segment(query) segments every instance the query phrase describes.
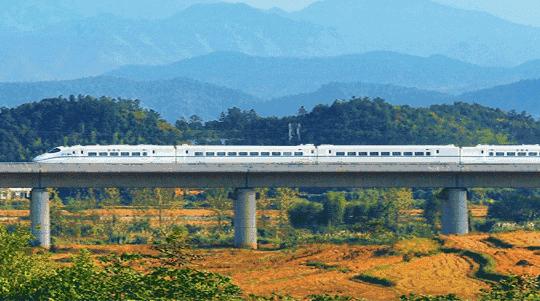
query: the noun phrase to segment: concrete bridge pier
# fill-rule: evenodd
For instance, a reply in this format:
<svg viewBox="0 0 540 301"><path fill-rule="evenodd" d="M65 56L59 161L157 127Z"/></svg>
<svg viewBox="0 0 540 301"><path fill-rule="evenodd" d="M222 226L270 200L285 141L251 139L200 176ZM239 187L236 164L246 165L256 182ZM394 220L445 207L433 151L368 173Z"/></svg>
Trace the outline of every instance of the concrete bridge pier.
<svg viewBox="0 0 540 301"><path fill-rule="evenodd" d="M257 249L257 239L256 216L256 194L254 189L246 188L236 190L236 199L234 202L234 246L237 248Z"/></svg>
<svg viewBox="0 0 540 301"><path fill-rule="evenodd" d="M463 188L452 188L450 189L446 189L447 198L442 201L442 214L441 218L442 226L442 234L447 235L454 234L461 235L469 233L468 211L467 202L467 190Z"/></svg>
<svg viewBox="0 0 540 301"><path fill-rule="evenodd" d="M49 194L46 189L40 188L34 188L31 193L30 211L31 227L31 232L35 238L34 245L48 249L49 249L51 244L50 233L50 215L49 198Z"/></svg>

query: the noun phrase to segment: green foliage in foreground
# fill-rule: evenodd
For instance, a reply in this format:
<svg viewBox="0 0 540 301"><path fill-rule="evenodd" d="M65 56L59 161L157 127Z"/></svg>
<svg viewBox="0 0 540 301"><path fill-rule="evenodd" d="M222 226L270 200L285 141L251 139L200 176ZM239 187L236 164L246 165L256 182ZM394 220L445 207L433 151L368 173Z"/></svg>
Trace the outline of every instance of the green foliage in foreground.
<svg viewBox="0 0 540 301"><path fill-rule="evenodd" d="M47 300L66 301L83 300L88 301L97 300L181 300L192 301L205 300L241 300L241 290L226 277L221 275L187 268L176 268L170 264L170 257L165 257L166 263L155 266L145 266L146 273L132 267L134 262L118 257L113 257L102 259L99 265L94 262L87 251L74 258L71 266L59 266L55 265L43 255L32 253L28 243L31 237L28 233L19 229L13 232L7 231L4 227L0 227L0 300ZM171 242L167 241L166 249L170 249ZM180 244L172 244L176 248Z"/></svg>
<svg viewBox="0 0 540 301"><path fill-rule="evenodd" d="M83 253L75 258L73 266L56 269L50 276L34 278L18 292L7 299L16 300L56 300L60 301L81 300L199 300L239 300L241 292L239 288L231 283L229 278L217 274L186 269L160 268L162 267L151 268L148 273L139 272L116 259L103 267L96 266L87 253Z"/></svg>
<svg viewBox="0 0 540 301"><path fill-rule="evenodd" d="M512 276L505 280L492 284L491 289L483 291L479 300L484 301L540 301L540 277L535 278L531 277ZM457 301L464 300L452 294L441 296L419 296L412 294L410 295L401 297L401 301Z"/></svg>

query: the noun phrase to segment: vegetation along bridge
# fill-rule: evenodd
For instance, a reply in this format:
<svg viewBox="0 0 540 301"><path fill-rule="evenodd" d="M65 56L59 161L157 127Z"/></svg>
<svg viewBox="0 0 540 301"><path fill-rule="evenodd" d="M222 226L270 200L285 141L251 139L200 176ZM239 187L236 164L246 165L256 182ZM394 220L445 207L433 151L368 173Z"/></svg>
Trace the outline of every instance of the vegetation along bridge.
<svg viewBox="0 0 540 301"><path fill-rule="evenodd" d="M36 244L46 248L50 247L50 233L49 196L46 188L104 188L111 187L134 188L173 188L178 187L201 188L236 188L236 199L234 203L234 211L235 247L256 248L257 244L255 187L310 187L333 188L379 188L402 187L429 188L446 188L448 198L442 203L442 234L464 234L468 232L467 188L479 187L520 188L540 188L540 164L443 164L439 163L421 164L374 163L368 164L192 164L76 164L0 163L0 187L32 187L31 210L32 231L36 238Z"/></svg>

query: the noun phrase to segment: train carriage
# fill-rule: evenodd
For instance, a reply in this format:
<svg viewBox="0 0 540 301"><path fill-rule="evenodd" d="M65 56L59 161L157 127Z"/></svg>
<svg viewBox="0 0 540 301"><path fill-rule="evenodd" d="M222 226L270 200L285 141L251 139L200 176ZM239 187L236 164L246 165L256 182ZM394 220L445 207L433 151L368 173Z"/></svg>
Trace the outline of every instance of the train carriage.
<svg viewBox="0 0 540 301"><path fill-rule="evenodd" d="M53 148L48 152L34 158L34 162L47 163L165 163L190 164L241 164L258 163L281 164L315 164L319 163L338 164L371 163L452 163L475 164L523 164L540 162L540 145L480 145L473 147L459 147L452 145L323 145L317 146L309 144L294 146L262 146L186 145L168 146L146 145L100 145L61 147Z"/></svg>

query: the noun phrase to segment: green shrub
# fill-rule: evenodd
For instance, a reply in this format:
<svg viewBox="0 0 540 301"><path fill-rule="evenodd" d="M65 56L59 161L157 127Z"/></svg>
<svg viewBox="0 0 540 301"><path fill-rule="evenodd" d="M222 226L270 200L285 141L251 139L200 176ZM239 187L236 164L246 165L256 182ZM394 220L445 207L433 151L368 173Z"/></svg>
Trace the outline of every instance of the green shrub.
<svg viewBox="0 0 540 301"><path fill-rule="evenodd" d="M491 290L483 290L480 300L485 301L508 301L512 300L535 301L540 300L540 276L535 278L533 277L527 277L513 276L491 285Z"/></svg>
<svg viewBox="0 0 540 301"><path fill-rule="evenodd" d="M401 240L397 242L393 245L393 249L394 253L402 255L405 261L409 261L411 258L431 255L439 252L439 246L438 242L430 239L424 238L413 238Z"/></svg>
<svg viewBox="0 0 540 301"><path fill-rule="evenodd" d="M355 281L359 281L368 283L382 286L387 287L391 287L396 286L394 282L388 279L364 273L365 274L360 274L353 277L352 280Z"/></svg>
<svg viewBox="0 0 540 301"><path fill-rule="evenodd" d="M434 296L424 295L418 296L414 294L411 294L407 296L404 295L400 297L400 301L458 301L462 300L462 299L453 294L446 295L440 296Z"/></svg>
<svg viewBox="0 0 540 301"><path fill-rule="evenodd" d="M343 273L346 273L350 271L349 269L344 267L340 267L339 265L332 265L328 264L318 261L308 261L307 263L306 261L306 266L312 267L316 267L316 268L325 270L334 271L334 270L339 271Z"/></svg>
<svg viewBox="0 0 540 301"><path fill-rule="evenodd" d="M292 226L296 228L313 229L317 228L321 222L321 217L323 210L323 206L319 203L309 201L305 200L301 200L294 203L288 211L289 220Z"/></svg>

